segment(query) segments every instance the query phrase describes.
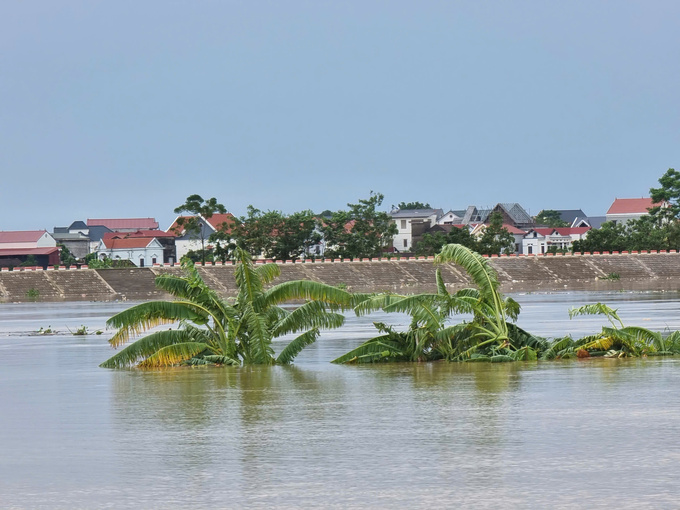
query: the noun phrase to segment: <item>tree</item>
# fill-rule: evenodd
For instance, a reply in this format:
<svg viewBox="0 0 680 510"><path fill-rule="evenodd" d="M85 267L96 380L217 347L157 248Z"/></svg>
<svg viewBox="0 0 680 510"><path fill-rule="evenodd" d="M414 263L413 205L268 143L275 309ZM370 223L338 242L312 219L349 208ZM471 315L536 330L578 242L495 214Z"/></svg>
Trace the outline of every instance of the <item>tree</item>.
<svg viewBox="0 0 680 510"><path fill-rule="evenodd" d="M76 259L65 245L59 243L60 253L60 260L62 265L67 266L76 264Z"/></svg>
<svg viewBox="0 0 680 510"><path fill-rule="evenodd" d="M326 243L326 256L350 258L371 257L379 257L385 247L389 245L398 230L388 213L376 211L385 197L381 194L371 191L369 199L360 199L357 204L347 204L350 210L334 212L330 219L324 220L320 228Z"/></svg>
<svg viewBox="0 0 680 510"><path fill-rule="evenodd" d="M195 194L187 197L185 203L174 209L175 214L190 213L191 217L179 217L176 222L179 227L175 230L183 230L192 237L200 239L201 243L202 254L205 255L205 238L204 221L208 220L215 214L219 213L223 214L227 212L225 206L217 202L215 197L205 200L199 195ZM205 258L202 258L202 264L205 265Z"/></svg>
<svg viewBox="0 0 680 510"><path fill-rule="evenodd" d="M442 232L429 233L425 233L420 241L415 246L417 256L431 256L437 254L446 244L459 244L467 247L473 250L477 250L477 241L471 233L467 226L460 228L456 227L452 227L450 231L446 233Z"/></svg>
<svg viewBox="0 0 680 510"><path fill-rule="evenodd" d="M595 229L588 231L587 235L584 239L572 242L572 251L577 252L610 251L620 251L627 250L629 241L628 239L626 226L622 224L616 224L613 222L603 222L600 229Z"/></svg>
<svg viewBox="0 0 680 510"><path fill-rule="evenodd" d="M650 194L653 203L658 205L650 209L650 215L662 221L672 219L676 219L680 218L680 173L672 168L669 168L663 176L658 180L662 187L656 188L650 188Z"/></svg>
<svg viewBox="0 0 680 510"><path fill-rule="evenodd" d="M497 255L503 253L509 254L515 252L515 241L514 237L503 225L503 215L499 212L493 212L489 218L489 224L484 230L482 236L478 239L476 251L484 255Z"/></svg>
<svg viewBox="0 0 680 510"><path fill-rule="evenodd" d="M265 289L281 272L277 264L254 265L249 254L238 247L235 252L238 262L235 271L237 298L224 300L205 284L192 262L185 258L182 265L186 276L163 274L156 277L156 286L174 296L174 301L155 301L139 304L115 315L107 321L107 326L118 329L109 342L114 349L128 343L132 337L164 324L178 324L176 329L159 330L137 339L99 366L110 368L121 368L136 364L142 367L159 367L183 364L192 365L289 364L302 349L315 341L321 329L336 328L343 324L344 316L339 312L352 306L354 296L338 288L312 281L290 281ZM283 335L302 332L275 357L271 341ZM290 300L305 300L304 304L293 310L284 309L277 305Z"/></svg>
<svg viewBox="0 0 680 510"><path fill-rule="evenodd" d="M542 210L534 219L537 225L545 225L553 228L568 227L569 225L566 221L561 220L559 211L554 210Z"/></svg>
<svg viewBox="0 0 680 510"><path fill-rule="evenodd" d="M452 262L462 267L475 283L476 288L463 289L451 295L447 289L439 268L435 272L437 293L406 296L387 294L371 296L357 304L355 308L356 315L363 315L376 310L405 313L411 316L411 323L406 331L399 331L382 323L375 323L380 335L369 340L355 349L336 359L334 363L345 363L385 361L429 361L438 359L459 360L485 360L506 361L530 358L535 359L543 344L540 340L508 322L508 318L515 320L519 312L519 305L512 299L503 297L498 291L499 283L496 273L487 260L468 248L460 245L451 244L444 247L435 259L438 264ZM449 326L448 321L452 314L467 313L473 316L473 320Z"/></svg>
<svg viewBox="0 0 680 510"><path fill-rule="evenodd" d="M431 209L430 203L424 203L417 201L413 202L400 202L397 207L398 209L403 210Z"/></svg>
<svg viewBox="0 0 680 510"><path fill-rule="evenodd" d="M267 258L279 260L296 259L305 252L307 248L319 242L320 235L316 228L317 220L314 214L309 210L294 213L288 216L278 211L270 211L264 212L249 205L248 210L248 215L240 218L240 224L236 225L232 232L232 237L235 243L255 256L262 254Z"/></svg>

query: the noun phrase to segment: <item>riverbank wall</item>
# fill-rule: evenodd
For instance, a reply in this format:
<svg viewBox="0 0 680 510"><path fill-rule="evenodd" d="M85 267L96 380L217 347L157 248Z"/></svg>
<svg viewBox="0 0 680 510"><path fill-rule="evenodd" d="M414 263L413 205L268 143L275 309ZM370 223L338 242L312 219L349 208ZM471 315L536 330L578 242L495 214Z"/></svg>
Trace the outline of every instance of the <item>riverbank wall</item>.
<svg viewBox="0 0 680 510"><path fill-rule="evenodd" d="M680 254L673 252L570 255L511 256L491 257L490 262L498 273L502 292L547 292L571 290L612 291L680 291ZM154 287L154 280L157 275L165 273L181 274L180 266L155 266L150 268L37 270L32 268L19 271L0 271L0 302L53 301L105 301L162 299L168 296ZM305 279L342 287L354 292L391 292L405 294L435 291L435 266L432 258L405 259L364 259L360 261L280 262L281 275L276 282ZM199 267L199 272L207 283L223 296L233 296L236 290L233 275L234 266L230 264ZM442 264L441 268L444 281L452 291L472 285L464 271L454 264Z"/></svg>

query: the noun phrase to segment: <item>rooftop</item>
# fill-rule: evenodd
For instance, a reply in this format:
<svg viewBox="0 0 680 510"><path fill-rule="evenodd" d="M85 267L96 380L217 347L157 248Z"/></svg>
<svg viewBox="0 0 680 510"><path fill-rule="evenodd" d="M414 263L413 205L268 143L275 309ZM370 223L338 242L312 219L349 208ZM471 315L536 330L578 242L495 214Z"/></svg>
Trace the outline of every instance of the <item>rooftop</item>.
<svg viewBox="0 0 680 510"><path fill-rule="evenodd" d="M106 219L87 219L87 226L105 226L111 230L122 229L158 229L159 225L157 221L153 218L110 218Z"/></svg>
<svg viewBox="0 0 680 510"><path fill-rule="evenodd" d="M608 215L617 214L644 214L648 213L648 209L658 205L653 203L651 198L647 197L648 198L619 198L615 199L606 214Z"/></svg>
<svg viewBox="0 0 680 510"><path fill-rule="evenodd" d="M39 230L37 231L0 231L0 243L14 243L37 242L46 232L46 230Z"/></svg>

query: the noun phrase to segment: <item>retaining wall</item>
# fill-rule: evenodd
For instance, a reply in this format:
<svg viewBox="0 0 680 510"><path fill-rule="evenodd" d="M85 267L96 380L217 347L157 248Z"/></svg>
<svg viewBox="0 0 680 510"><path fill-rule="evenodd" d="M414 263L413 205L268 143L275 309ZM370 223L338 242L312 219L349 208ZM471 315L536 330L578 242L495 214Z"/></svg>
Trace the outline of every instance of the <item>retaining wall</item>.
<svg viewBox="0 0 680 510"><path fill-rule="evenodd" d="M490 262L498 272L503 292L578 290L680 290L680 254L673 252L643 252L639 253L491 257ZM167 296L153 285L155 276L167 272L182 272L178 266L156 266L149 268L104 269L97 270L72 268L46 271L29 268L19 271L0 271L0 302L39 301L120 300L162 299ZM277 282L299 279L306 279L334 285L341 285L354 292L375 292L386 291L406 294L435 291L435 272L432 258L406 259L380 259L356 261L292 262L280 262L281 275ZM207 283L222 295L229 296L235 293L233 274L234 265L229 264L199 267L199 272ZM453 291L471 285L468 276L454 264L445 264L441 266L444 280Z"/></svg>

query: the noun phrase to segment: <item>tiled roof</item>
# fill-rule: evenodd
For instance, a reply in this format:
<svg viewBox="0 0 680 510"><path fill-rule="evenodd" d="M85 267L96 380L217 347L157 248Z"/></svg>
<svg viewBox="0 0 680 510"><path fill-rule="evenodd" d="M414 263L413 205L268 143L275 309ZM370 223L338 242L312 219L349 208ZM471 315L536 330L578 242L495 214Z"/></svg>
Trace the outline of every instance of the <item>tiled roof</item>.
<svg viewBox="0 0 680 510"><path fill-rule="evenodd" d="M514 234L523 235L527 232L526 231L509 224L503 224L503 228L505 228L509 233Z"/></svg>
<svg viewBox="0 0 680 510"><path fill-rule="evenodd" d="M44 230L37 231L0 231L0 243L13 243L32 242L36 242L47 232Z"/></svg>
<svg viewBox="0 0 680 510"><path fill-rule="evenodd" d="M617 198L612 204L606 214L608 215L615 214L644 214L648 213L648 209L659 204L654 204L651 198L642 198L620 199Z"/></svg>
<svg viewBox="0 0 680 510"><path fill-rule="evenodd" d="M139 230L135 232L110 232L104 233L102 239L117 239L140 238L174 238L176 235L170 232L166 232L159 230Z"/></svg>
<svg viewBox="0 0 680 510"><path fill-rule="evenodd" d="M403 210L398 210L390 213L391 218L426 218L433 215L439 217L443 215L443 209L411 209L409 210L405 209Z"/></svg>
<svg viewBox="0 0 680 510"><path fill-rule="evenodd" d="M574 234L578 234L582 235L591 230L591 227L572 227L574 228L567 227L563 227L553 229L559 233L559 234L564 236Z"/></svg>
<svg viewBox="0 0 680 510"><path fill-rule="evenodd" d="M153 239L147 238L131 238L119 239L103 238L102 241L104 245L108 249L122 249L145 248L153 241Z"/></svg>
<svg viewBox="0 0 680 510"><path fill-rule="evenodd" d="M159 225L154 218L126 218L118 219L115 218L111 219L87 219L87 226L93 226L98 225L105 226L112 230L119 229L158 229Z"/></svg>
<svg viewBox="0 0 680 510"><path fill-rule="evenodd" d="M223 230L222 224L227 223L227 227L225 233L231 233L231 228L236 221L234 217L231 213L226 213L224 214L215 214L210 218L206 220L215 230Z"/></svg>
<svg viewBox="0 0 680 510"><path fill-rule="evenodd" d="M0 256L6 256L29 255L49 255L60 250L60 248L56 247L45 247L43 248L35 248L13 249L0 249Z"/></svg>

